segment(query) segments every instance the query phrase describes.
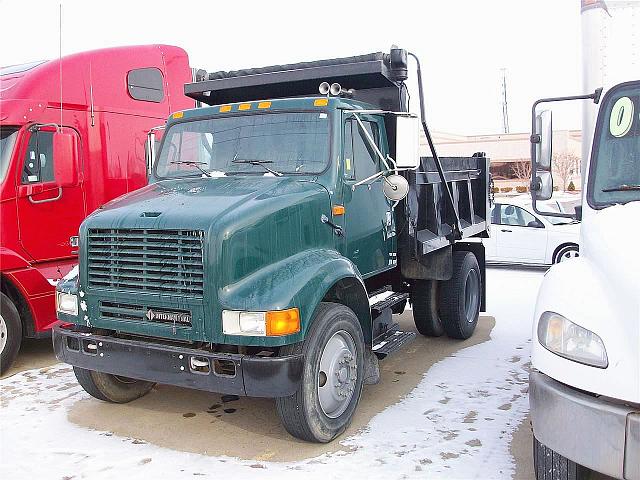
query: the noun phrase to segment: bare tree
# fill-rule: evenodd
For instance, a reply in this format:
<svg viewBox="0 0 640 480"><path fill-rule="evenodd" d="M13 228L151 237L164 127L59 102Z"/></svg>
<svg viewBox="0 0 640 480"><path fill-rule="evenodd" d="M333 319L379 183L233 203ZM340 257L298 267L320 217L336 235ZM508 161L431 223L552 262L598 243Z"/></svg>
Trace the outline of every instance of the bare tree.
<svg viewBox="0 0 640 480"><path fill-rule="evenodd" d="M531 165L530 161L516 161L511 164L511 169L513 174L517 179L525 181L529 180L531 176Z"/></svg>
<svg viewBox="0 0 640 480"><path fill-rule="evenodd" d="M552 165L554 175L560 179L563 191L567 191L567 186L572 176L575 172L579 171L580 159L577 155L568 152L566 153L559 153L553 154Z"/></svg>

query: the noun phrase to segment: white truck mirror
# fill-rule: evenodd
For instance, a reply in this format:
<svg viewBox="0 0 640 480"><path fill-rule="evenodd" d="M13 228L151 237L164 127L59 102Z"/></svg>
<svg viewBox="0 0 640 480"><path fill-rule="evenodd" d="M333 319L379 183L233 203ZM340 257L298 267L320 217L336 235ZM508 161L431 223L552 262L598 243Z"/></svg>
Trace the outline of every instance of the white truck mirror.
<svg viewBox="0 0 640 480"><path fill-rule="evenodd" d="M536 164L538 169L550 171L551 169L552 147L552 110L545 110L536 115L536 130L535 135L537 136L536 149Z"/></svg>
<svg viewBox="0 0 640 480"><path fill-rule="evenodd" d="M551 198L553 194L553 179L550 171L540 170L536 172L536 177L533 182L537 182L538 189L532 190L532 194L534 194L536 200L547 200Z"/></svg>
<svg viewBox="0 0 640 480"><path fill-rule="evenodd" d="M404 168L412 169L418 166L420 157L419 150L419 120L416 116L400 115L396 115L396 139L395 160L397 168Z"/></svg>

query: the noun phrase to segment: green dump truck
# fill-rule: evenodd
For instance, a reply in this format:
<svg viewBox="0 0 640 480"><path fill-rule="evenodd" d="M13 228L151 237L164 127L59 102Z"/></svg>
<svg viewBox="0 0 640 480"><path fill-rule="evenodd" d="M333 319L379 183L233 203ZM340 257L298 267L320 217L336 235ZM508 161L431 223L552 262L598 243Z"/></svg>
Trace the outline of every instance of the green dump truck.
<svg viewBox="0 0 640 480"><path fill-rule="evenodd" d="M57 358L72 365L79 383L90 395L108 402L129 402L147 393L156 382L227 394L275 398L278 414L290 434L307 441L328 442L345 430L355 412L364 385L379 381L378 362L413 339L416 333L400 331L393 317L411 303L417 330L424 335L467 339L474 330L485 301L485 266L483 244L469 238L488 236L489 184L488 161L482 153L463 158L438 158L427 127L418 59L406 50L393 47L392 52L204 75L201 81L185 85L185 93L210 107L176 112L168 120L148 186L104 205L81 225L79 240L79 271L58 284L56 296L59 321L52 338ZM406 83L411 56L417 65L422 124L432 155L419 156L420 118L410 113Z"/></svg>

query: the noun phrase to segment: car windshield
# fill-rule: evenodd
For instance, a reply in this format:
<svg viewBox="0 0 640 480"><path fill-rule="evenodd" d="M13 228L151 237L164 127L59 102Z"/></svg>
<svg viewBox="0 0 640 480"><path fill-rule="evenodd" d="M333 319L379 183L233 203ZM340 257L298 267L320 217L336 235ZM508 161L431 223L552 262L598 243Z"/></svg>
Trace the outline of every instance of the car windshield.
<svg viewBox="0 0 640 480"><path fill-rule="evenodd" d="M156 165L156 172L159 177L208 176L247 174L257 175L304 174L317 174L325 170L329 157L329 123L327 114L323 112L283 112L232 116L188 121L172 125L166 132Z"/></svg>
<svg viewBox="0 0 640 480"><path fill-rule="evenodd" d="M595 138L593 162L590 173L588 197L594 206L603 206L640 200L640 86L637 82L620 88L610 95L599 120Z"/></svg>
<svg viewBox="0 0 640 480"><path fill-rule="evenodd" d="M3 182L7 173L12 151L16 140L18 128L16 127L0 127L0 183Z"/></svg>

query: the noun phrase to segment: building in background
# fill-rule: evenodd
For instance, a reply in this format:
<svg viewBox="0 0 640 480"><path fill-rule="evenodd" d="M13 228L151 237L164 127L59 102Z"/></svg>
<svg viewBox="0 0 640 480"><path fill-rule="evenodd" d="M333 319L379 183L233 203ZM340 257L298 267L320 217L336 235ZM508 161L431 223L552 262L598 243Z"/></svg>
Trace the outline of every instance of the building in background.
<svg viewBox="0 0 640 480"><path fill-rule="evenodd" d="M433 136L439 156L467 156L475 152L485 152L490 159L490 168L496 187L504 188L528 186L530 179L530 133L502 133L490 135L476 135L468 136L434 131ZM582 140L581 130L559 130L553 132L554 164L559 171L555 172L556 185L559 190L567 190L572 181L576 188L580 189L580 164ZM421 136L421 155L430 155L426 139Z"/></svg>

